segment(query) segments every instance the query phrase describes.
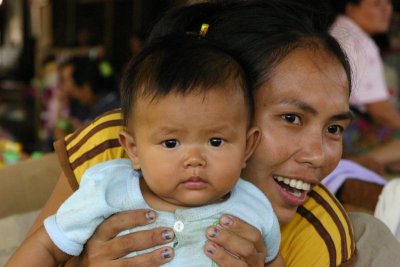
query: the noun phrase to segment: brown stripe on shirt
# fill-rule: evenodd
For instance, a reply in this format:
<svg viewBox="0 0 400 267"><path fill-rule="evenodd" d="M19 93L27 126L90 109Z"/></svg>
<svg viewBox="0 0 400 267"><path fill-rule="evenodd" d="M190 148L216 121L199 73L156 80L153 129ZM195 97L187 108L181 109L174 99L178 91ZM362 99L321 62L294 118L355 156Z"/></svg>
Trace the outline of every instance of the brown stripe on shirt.
<svg viewBox="0 0 400 267"><path fill-rule="evenodd" d="M80 138L80 141L75 145L72 148L68 149L68 154L71 156L77 151L79 150L81 146L95 134L99 132L103 129L115 126L121 126L123 125L123 121L121 120L113 120L109 121L106 121L92 128L84 137ZM68 144L68 142L66 142L66 147Z"/></svg>
<svg viewBox="0 0 400 267"><path fill-rule="evenodd" d="M332 218L338 228L340 234L341 246L342 257L342 261L347 259L347 242L346 237L345 230L341 221L333 209L328 203L325 199L322 198L320 194L319 194L315 191L310 191L308 195L308 196L312 198L324 208Z"/></svg>
<svg viewBox="0 0 400 267"><path fill-rule="evenodd" d="M351 228L349 230L351 237L351 242L350 247L351 245L351 251L354 251L355 249L355 239L353 238L353 234L352 225L348 216L347 213L342 205L336 198L337 197L333 196L331 192L324 186L320 186L331 198L334 202L338 203L338 205L337 205L346 221L347 225Z"/></svg>
<svg viewBox="0 0 400 267"><path fill-rule="evenodd" d="M329 255L330 261L330 267L335 267L336 265L336 252L335 248L334 243L330 235L326 229L317 217L316 217L307 209L303 206L301 206L297 209L297 213L299 214L309 222L316 230L323 239L327 247Z"/></svg>
<svg viewBox="0 0 400 267"><path fill-rule="evenodd" d="M86 129L88 125L94 123L98 120L112 114L120 113L122 114L121 108L118 108L104 113L93 120L92 121L85 124L66 138L65 137L65 141L66 145L67 145L79 135L82 131Z"/></svg>
<svg viewBox="0 0 400 267"><path fill-rule="evenodd" d="M64 139L59 139L61 140L58 140L54 143L54 147L60 163L62 169L67 178L69 183L71 187L75 190L79 187L77 180L73 171L70 164L68 152L67 152L65 144Z"/></svg>
<svg viewBox="0 0 400 267"><path fill-rule="evenodd" d="M71 169L74 170L82 164L90 159L91 159L100 154L106 150L110 148L119 147L120 145L119 140L117 139L109 139L96 146L92 149L83 154L73 162L71 162Z"/></svg>

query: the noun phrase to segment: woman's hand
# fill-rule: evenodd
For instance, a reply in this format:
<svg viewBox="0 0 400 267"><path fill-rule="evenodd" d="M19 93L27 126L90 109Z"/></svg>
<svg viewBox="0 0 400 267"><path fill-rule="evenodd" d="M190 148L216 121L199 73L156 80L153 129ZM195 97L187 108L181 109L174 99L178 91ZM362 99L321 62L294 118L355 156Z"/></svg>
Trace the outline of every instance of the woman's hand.
<svg viewBox="0 0 400 267"><path fill-rule="evenodd" d="M205 253L212 259L222 267L245 266L257 267L258 266L264 266L265 257L267 256L267 249L264 244L264 241L259 230L237 218L230 215L225 215L221 217L219 225L210 227L207 230L207 237L209 241L205 246Z"/></svg>
<svg viewBox="0 0 400 267"><path fill-rule="evenodd" d="M84 250L81 255L70 260L65 266L94 266L98 267L105 266L133 266L138 267L159 266L168 262L173 258L174 254L173 249L167 246L146 254L144 254L130 258L121 258L132 252L149 248L170 242L174 237L173 231L168 228L159 228L151 230L146 230L116 237L121 231L139 226L148 224L153 222L156 217L156 212L147 210L137 210L122 212L114 215L105 220L97 229L93 236L87 242Z"/></svg>

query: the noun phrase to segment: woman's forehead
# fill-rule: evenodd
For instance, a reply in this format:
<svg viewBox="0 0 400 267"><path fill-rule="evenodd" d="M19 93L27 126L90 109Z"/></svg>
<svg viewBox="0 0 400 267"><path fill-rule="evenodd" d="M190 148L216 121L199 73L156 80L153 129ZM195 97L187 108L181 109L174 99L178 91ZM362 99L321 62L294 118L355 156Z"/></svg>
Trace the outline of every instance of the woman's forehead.
<svg viewBox="0 0 400 267"><path fill-rule="evenodd" d="M270 78L268 82L292 85L293 82L299 82L302 84L306 84L319 83L332 86L341 86L349 89L349 81L343 66L337 58L325 50L303 49L295 49L284 58L275 66L275 70L271 72Z"/></svg>
<svg viewBox="0 0 400 267"><path fill-rule="evenodd" d="M295 49L288 55L277 65L267 81L262 84L257 90L255 99L256 103L260 101L279 101L286 101L285 98L298 98L306 100L309 98L321 98L320 101L334 97L342 102L348 103L349 93L349 82L344 68L338 60L326 52L306 49Z"/></svg>

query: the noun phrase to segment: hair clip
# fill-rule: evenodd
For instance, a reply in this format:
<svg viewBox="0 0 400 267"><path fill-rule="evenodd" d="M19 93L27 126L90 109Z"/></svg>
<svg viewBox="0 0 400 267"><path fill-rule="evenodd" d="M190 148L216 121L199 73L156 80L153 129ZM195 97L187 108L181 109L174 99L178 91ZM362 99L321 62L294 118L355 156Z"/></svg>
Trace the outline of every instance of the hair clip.
<svg viewBox="0 0 400 267"><path fill-rule="evenodd" d="M205 37L205 36L207 33L209 28L209 24L203 23L201 26L199 34L200 36Z"/></svg>

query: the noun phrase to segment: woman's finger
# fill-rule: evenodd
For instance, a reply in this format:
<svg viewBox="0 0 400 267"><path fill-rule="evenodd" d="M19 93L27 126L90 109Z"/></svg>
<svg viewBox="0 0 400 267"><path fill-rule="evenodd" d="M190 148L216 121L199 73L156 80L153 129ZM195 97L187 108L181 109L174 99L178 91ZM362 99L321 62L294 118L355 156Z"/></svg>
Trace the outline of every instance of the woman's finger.
<svg viewBox="0 0 400 267"><path fill-rule="evenodd" d="M126 211L115 214L106 219L97 229L92 238L93 239L97 239L105 241L114 238L118 234L124 230L125 230L152 223L156 217L156 213L151 210L134 210L132 211Z"/></svg>
<svg viewBox="0 0 400 267"><path fill-rule="evenodd" d="M218 227L219 228L225 231L228 231L234 234L233 237L236 236L240 237L239 242L235 242L235 240L229 240L234 242L231 245L239 245L244 239L250 241L254 246L257 252L265 252L266 249L263 238L259 230L238 218L234 216L230 215L223 215L220 220ZM223 247L227 248L226 246Z"/></svg>
<svg viewBox="0 0 400 267"><path fill-rule="evenodd" d="M239 257L232 254L228 251L224 249L224 248L213 242L209 242L205 245L204 250L205 254L218 264L219 266L224 267L245 267L254 266L248 264Z"/></svg>
<svg viewBox="0 0 400 267"><path fill-rule="evenodd" d="M79 258L74 258L65 265L67 267L116 267L121 267L132 266L139 267L160 266L172 260L174 256L174 250L170 247L163 247L154 251L129 258L121 258L113 260L106 260L101 257L87 257L87 254L79 256Z"/></svg>
<svg viewBox="0 0 400 267"><path fill-rule="evenodd" d="M232 254L236 255L251 266L262 266L267 255L267 248L266 248L261 234L259 230L237 218L230 215L224 215L221 219L219 225L210 227L207 230L207 238L211 241L216 243L221 246Z"/></svg>
<svg viewBox="0 0 400 267"><path fill-rule="evenodd" d="M151 252L136 256L132 258L120 259L114 262L112 266L119 267L133 266L138 267L154 267L162 265L172 260L174 253L173 249L169 247L164 247Z"/></svg>
<svg viewBox="0 0 400 267"><path fill-rule="evenodd" d="M115 259L125 256L133 251L137 251L160 245L171 242L174 238L174 234L172 230L168 228L158 228L150 230L145 230L117 237L107 243L108 249L105 251L108 251L109 255Z"/></svg>
<svg viewBox="0 0 400 267"><path fill-rule="evenodd" d="M88 240L80 257L74 259L75 266L132 266L134 265L123 265L122 262L128 259L121 258L133 252L168 243L174 238L174 234L172 230L166 227L140 231L125 235L117 236L120 232L125 230L150 223L154 220L156 216L154 211L144 210L138 210L136 211L128 211L119 213L112 216L105 220L98 228L92 237ZM131 262L136 262L135 266L158 266L172 258L173 254L172 249L169 247L167 251L156 250L159 252L154 252L133 257L128 260Z"/></svg>

